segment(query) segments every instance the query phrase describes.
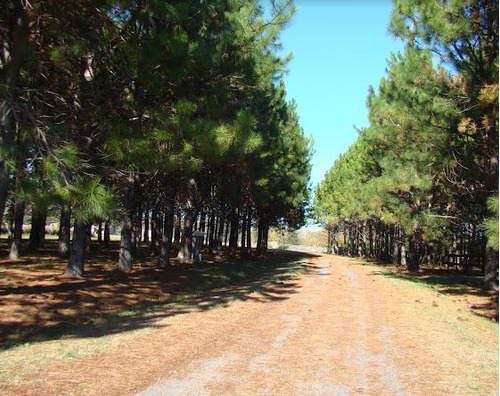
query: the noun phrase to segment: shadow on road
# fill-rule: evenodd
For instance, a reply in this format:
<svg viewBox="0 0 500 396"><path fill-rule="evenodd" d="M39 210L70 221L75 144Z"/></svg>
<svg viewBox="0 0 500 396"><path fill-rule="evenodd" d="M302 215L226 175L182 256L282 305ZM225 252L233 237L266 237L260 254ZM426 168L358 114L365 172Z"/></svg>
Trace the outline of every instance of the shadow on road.
<svg viewBox="0 0 500 396"><path fill-rule="evenodd" d="M311 261L317 255L301 252L274 252L260 258L203 262L194 264L171 265L164 269L159 269L144 251L140 252L134 271L126 275L115 270L116 263L113 249L107 252L90 255L87 266L87 275L82 280L60 277L66 263L47 254L30 257L20 262L0 261L0 349L7 349L23 343L64 338L97 337L145 328L155 328L168 326L161 323L162 319L191 312L208 310L227 305L234 300L278 303L300 292L300 284L294 280L300 274L314 275L316 266Z"/></svg>

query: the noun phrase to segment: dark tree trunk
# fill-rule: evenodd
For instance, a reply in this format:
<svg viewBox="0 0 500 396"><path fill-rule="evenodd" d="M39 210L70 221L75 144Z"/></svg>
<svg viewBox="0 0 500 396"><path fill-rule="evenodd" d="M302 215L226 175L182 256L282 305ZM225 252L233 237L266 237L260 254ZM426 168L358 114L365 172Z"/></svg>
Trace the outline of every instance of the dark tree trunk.
<svg viewBox="0 0 500 396"><path fill-rule="evenodd" d="M9 182L7 172L3 163L3 161L0 161L0 227L3 223L3 219L8 198L9 186Z"/></svg>
<svg viewBox="0 0 500 396"><path fill-rule="evenodd" d="M144 213L144 222L143 239L144 243L149 243L150 241L149 231L150 229L150 212L148 208Z"/></svg>
<svg viewBox="0 0 500 396"><path fill-rule="evenodd" d="M103 224L102 220L100 220L98 225L97 242L100 244L102 244L102 240Z"/></svg>
<svg viewBox="0 0 500 396"><path fill-rule="evenodd" d="M175 228L174 235L174 242L176 246L179 246L180 242L181 234L181 220L182 214L180 210L178 210L175 217L175 221L174 228Z"/></svg>
<svg viewBox="0 0 500 396"><path fill-rule="evenodd" d="M16 202L14 205L14 226L13 237L11 243L9 255L10 259L14 260L19 258L22 241L22 237L23 229L22 231L24 217L25 207L24 203L20 202Z"/></svg>
<svg viewBox="0 0 500 396"><path fill-rule="evenodd" d="M110 242L110 221L111 220L107 219L104 225L104 235L103 237L105 246L109 246Z"/></svg>
<svg viewBox="0 0 500 396"><path fill-rule="evenodd" d="M224 223L225 225L225 229L224 238L223 243L224 241L224 246L228 247L228 243L230 232L229 234L230 228L230 222L227 220L226 219Z"/></svg>
<svg viewBox="0 0 500 396"><path fill-rule="evenodd" d="M139 205L136 212L135 222L136 226L136 246L142 242L142 238L143 234L142 232L143 228L143 212L141 206Z"/></svg>
<svg viewBox="0 0 500 396"><path fill-rule="evenodd" d="M156 242L157 236L157 231L156 227L157 219L157 212L154 208L151 212L151 219L150 223L151 231L151 236L150 247L153 254L156 254L155 249Z"/></svg>
<svg viewBox="0 0 500 396"><path fill-rule="evenodd" d="M220 228L220 223L219 219L215 218L215 214L213 210L210 216L210 231L208 237L208 241L209 253L213 253L215 242L215 237L217 234L217 230L219 226Z"/></svg>
<svg viewBox="0 0 500 396"><path fill-rule="evenodd" d="M92 242L92 229L93 225L91 223L87 225L87 234L86 232L87 237L86 248L90 250Z"/></svg>
<svg viewBox="0 0 500 396"><path fill-rule="evenodd" d="M154 255L157 256L160 254L161 239L162 239L163 232L164 214L157 210L154 210L152 214L152 230L151 247Z"/></svg>
<svg viewBox="0 0 500 396"><path fill-rule="evenodd" d="M70 239L71 217L71 209L68 203L64 203L61 208L60 221L59 231L58 246L58 253L61 258L68 258L70 246Z"/></svg>
<svg viewBox="0 0 500 396"><path fill-rule="evenodd" d="M47 214L47 208L40 208L33 204L32 211L32 217L31 228L28 246L29 250L35 251L42 246L45 239L45 230Z"/></svg>
<svg viewBox="0 0 500 396"><path fill-rule="evenodd" d="M485 288L492 290L498 290L499 286L499 280L498 276L499 272L499 259L498 252L491 248L487 248L486 257L486 261L484 279L484 284Z"/></svg>
<svg viewBox="0 0 500 396"><path fill-rule="evenodd" d="M174 219L174 203L173 198L169 199L168 200L166 207L165 221L160 253L160 265L165 268L168 265L170 256L172 242Z"/></svg>
<svg viewBox="0 0 500 396"><path fill-rule="evenodd" d="M87 233L88 225L82 220L75 220L74 225L73 238L69 260L68 265L64 274L73 277L82 277L84 274L84 265L85 251L87 239Z"/></svg>
<svg viewBox="0 0 500 396"><path fill-rule="evenodd" d="M137 210L132 210L131 213L132 228L131 235L131 253L133 258L136 254L139 235L138 232L139 232L138 227Z"/></svg>
<svg viewBox="0 0 500 396"><path fill-rule="evenodd" d="M261 220L258 221L257 230L257 237L256 254L258 255L262 254L263 246L262 248L263 240L263 221Z"/></svg>
<svg viewBox="0 0 500 396"><path fill-rule="evenodd" d="M217 232L217 240L216 244L217 254L216 253L217 258L221 258L222 256L222 247L224 240L223 241L224 235L224 231L225 219L223 215L222 214L219 218L218 222L219 224Z"/></svg>
<svg viewBox="0 0 500 396"><path fill-rule="evenodd" d="M257 249L257 253L258 255L267 253L268 230L268 224L266 220L260 219L258 225L258 234Z"/></svg>
<svg viewBox="0 0 500 396"><path fill-rule="evenodd" d="M4 51L2 62L2 71L0 74L0 139L5 147L12 145L19 145L16 128L16 113L15 106L18 99L17 96L18 89L17 84L22 67L30 48L29 39L29 20L27 12L28 6L22 0L17 0L13 2L9 2L8 13L2 15L8 17L8 23L11 28L10 34L3 35L4 39L9 40L9 47L8 51ZM0 226L2 222L9 191L9 179L8 170L3 158L0 162ZM19 244L20 240L17 240L13 252L11 248L11 254L18 257L19 253ZM3 27L7 26L2 23Z"/></svg>
<svg viewBox="0 0 500 396"><path fill-rule="evenodd" d="M349 237L349 256L354 257L355 255L356 250L355 241L355 237L354 226L353 224L349 224Z"/></svg>
<svg viewBox="0 0 500 396"><path fill-rule="evenodd" d="M239 216L239 210L235 207L231 216L231 226L229 240L229 253L232 258L236 255L238 236Z"/></svg>
<svg viewBox="0 0 500 396"><path fill-rule="evenodd" d="M205 212L202 211L200 215L199 227L198 230L202 232L205 232L206 230L206 216Z"/></svg>
<svg viewBox="0 0 500 396"><path fill-rule="evenodd" d="M409 252L407 262L407 268L410 272L414 272L418 271L420 266L419 249L417 241L416 236L412 235L409 239L408 237Z"/></svg>
<svg viewBox="0 0 500 396"><path fill-rule="evenodd" d="M136 201L137 185L137 181L135 175L129 175L127 179L124 191L124 211L122 219L122 223L120 247L118 267L122 271L127 272L131 270L133 265L133 239L132 235L133 231L133 219L136 207L135 205Z"/></svg>
<svg viewBox="0 0 500 396"><path fill-rule="evenodd" d="M369 231L369 252L368 254L370 258L372 258L376 255L374 253L373 234L373 223L374 222L370 221L368 223L368 229L369 227L368 233Z"/></svg>
<svg viewBox="0 0 500 396"><path fill-rule="evenodd" d="M250 208L248 212L247 226L246 239L247 237L246 248L247 254L251 255L251 235L252 217L252 213Z"/></svg>
<svg viewBox="0 0 500 396"><path fill-rule="evenodd" d="M265 223L263 231L263 253L266 253L268 249L268 245L269 229L269 225L266 223Z"/></svg>
<svg viewBox="0 0 500 396"><path fill-rule="evenodd" d="M383 235L381 235L381 239L382 237L384 241L384 246L382 259L386 262L390 262L390 228L383 226L385 227L381 227L383 231Z"/></svg>

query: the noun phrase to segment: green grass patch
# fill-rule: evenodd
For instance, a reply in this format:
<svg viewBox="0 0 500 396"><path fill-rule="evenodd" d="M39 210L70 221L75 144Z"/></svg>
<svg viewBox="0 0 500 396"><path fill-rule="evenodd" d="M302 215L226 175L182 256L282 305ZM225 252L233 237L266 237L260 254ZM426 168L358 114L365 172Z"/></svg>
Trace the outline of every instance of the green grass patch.
<svg viewBox="0 0 500 396"><path fill-rule="evenodd" d="M377 274L384 277L408 282L418 286L434 289L451 294L462 294L477 290L481 290L483 283L483 277L475 275L465 275L453 273L437 272L428 271L420 273L404 273L386 272L384 271Z"/></svg>

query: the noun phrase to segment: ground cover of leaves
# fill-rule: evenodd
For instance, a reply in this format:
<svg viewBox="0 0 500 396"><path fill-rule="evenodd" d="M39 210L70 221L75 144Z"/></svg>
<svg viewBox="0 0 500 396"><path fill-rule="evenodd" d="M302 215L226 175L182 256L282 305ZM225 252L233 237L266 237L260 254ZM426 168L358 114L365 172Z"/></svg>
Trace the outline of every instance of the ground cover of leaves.
<svg viewBox="0 0 500 396"><path fill-rule="evenodd" d="M167 276L159 272L145 259L133 274L123 278L109 268L100 263L105 257L91 257L89 276L82 280L60 278L62 264L45 256L34 262L0 263L2 299L0 317L4 346L17 339L26 343L4 348L0 355L0 394L173 394L177 395L206 394L386 394L498 394L498 324L477 314L494 316L490 296L471 287L455 289L435 282L430 286L420 279L396 275L384 267L318 253L277 257L271 271L255 272L246 280L232 276L232 285L222 282L223 271L209 272L206 267L188 281L185 269L175 267ZM42 325L54 326L54 331L39 331ZM27 332L28 323L38 331ZM67 327L68 316L76 325ZM39 341L27 341L38 333ZM108 317L119 309L120 315ZM12 331L4 330L6 322Z"/></svg>

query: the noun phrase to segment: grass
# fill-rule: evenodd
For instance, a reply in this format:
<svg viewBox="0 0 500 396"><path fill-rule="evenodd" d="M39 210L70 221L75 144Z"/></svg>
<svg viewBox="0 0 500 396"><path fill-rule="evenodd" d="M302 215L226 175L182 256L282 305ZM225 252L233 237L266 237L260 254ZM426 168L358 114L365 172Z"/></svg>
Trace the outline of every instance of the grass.
<svg viewBox="0 0 500 396"><path fill-rule="evenodd" d="M436 389L441 389L438 394L475 394L482 395L499 394L490 390L498 386L498 345L496 341L498 334L498 293L483 290L483 279L481 275L468 275L455 271L422 268L418 273L409 273L394 265L356 259L347 259L354 265L369 266L373 276L396 282L405 289L398 289L404 297L399 303L401 308L403 304L411 313L405 322L417 332L423 330L429 336L433 346L427 353L450 357L435 362L435 369L442 373L439 383L436 383ZM466 369L457 366L458 362L466 365Z"/></svg>
<svg viewBox="0 0 500 396"><path fill-rule="evenodd" d="M374 276L379 276L396 281L405 283L412 287L419 288L424 288L444 295L448 295L454 298L464 299L468 301L470 311L488 322L494 322L497 326L499 319L499 304L498 291L486 290L483 287L483 276L476 272L472 274L467 274L454 270L428 268L422 267L419 272L409 272L391 263L384 263L373 260L369 260L356 258L343 258L355 265L371 266L376 269L373 273Z"/></svg>
<svg viewBox="0 0 500 396"><path fill-rule="evenodd" d="M388 272L381 274L383 276L412 283L419 286L433 289L437 289L448 294L461 294L480 290L483 285L483 277L478 275L467 275L452 273L448 271L426 271L418 273L402 273Z"/></svg>

